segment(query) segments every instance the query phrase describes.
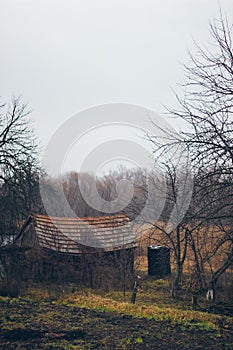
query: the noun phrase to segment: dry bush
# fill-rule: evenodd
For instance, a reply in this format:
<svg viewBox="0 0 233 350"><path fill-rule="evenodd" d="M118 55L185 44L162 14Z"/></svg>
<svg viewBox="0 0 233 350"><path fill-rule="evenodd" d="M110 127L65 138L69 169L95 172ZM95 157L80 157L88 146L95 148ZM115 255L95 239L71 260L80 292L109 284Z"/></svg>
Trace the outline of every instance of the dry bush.
<svg viewBox="0 0 233 350"><path fill-rule="evenodd" d="M0 295L4 297L8 297L7 296L11 298L15 298L19 296L20 292L20 286L19 282L18 282L14 280L4 280L0 282Z"/></svg>
<svg viewBox="0 0 233 350"><path fill-rule="evenodd" d="M230 243L227 241L223 243L223 232L216 226L212 225L207 227L191 231L192 239L197 255L195 258L194 251L190 243L188 244L187 253L183 268L183 281L189 290L200 290L200 283L202 284L202 289L207 288L211 276L224 262L229 251L229 247ZM149 228L138 240L138 247L136 253L136 261L140 262L139 270L141 269L145 271L147 270L147 258L146 260L148 246L153 245L163 245L171 248L171 264L173 272L175 268L175 263L174 252L172 248L170 240L158 229L154 228ZM218 289L224 288L225 294L230 294L232 288L228 282L233 274L231 269L228 269L228 272L224 274L219 280L217 285ZM199 269L199 274L197 273L197 269ZM200 278L202 279L201 283Z"/></svg>

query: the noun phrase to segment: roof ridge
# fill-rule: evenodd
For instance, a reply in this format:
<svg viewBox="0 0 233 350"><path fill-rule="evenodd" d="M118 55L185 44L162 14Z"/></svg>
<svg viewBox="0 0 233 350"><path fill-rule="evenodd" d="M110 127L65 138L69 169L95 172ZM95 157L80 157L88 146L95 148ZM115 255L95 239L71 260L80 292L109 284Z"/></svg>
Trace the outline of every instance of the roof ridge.
<svg viewBox="0 0 233 350"><path fill-rule="evenodd" d="M39 217L47 219L52 219L57 220L55 219L61 220L65 219L70 220L84 220L82 221L89 220L99 220L104 219L121 218L125 218L130 219L128 215L126 214L120 214L108 215L104 215L93 217L87 216L89 217L69 217L53 216L41 214L33 213L30 215L34 218Z"/></svg>

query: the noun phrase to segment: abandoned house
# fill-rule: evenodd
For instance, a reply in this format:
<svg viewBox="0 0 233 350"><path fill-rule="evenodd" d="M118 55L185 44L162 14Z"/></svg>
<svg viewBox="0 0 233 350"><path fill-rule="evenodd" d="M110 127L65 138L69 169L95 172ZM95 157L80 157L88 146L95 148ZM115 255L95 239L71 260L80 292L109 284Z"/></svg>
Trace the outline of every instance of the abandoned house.
<svg viewBox="0 0 233 350"><path fill-rule="evenodd" d="M52 281L74 282L87 285L91 287L98 287L107 281L115 280L115 285L120 284L123 275L126 276L132 274L134 269L134 251L136 247L135 238L133 232L130 228L130 221L127 215L123 214L99 217L71 218L49 217L44 215L32 214L24 223L19 234L12 245L6 250L5 259L6 271L9 258L9 254L14 257L14 270L20 275L22 280L45 281L54 282Z"/></svg>

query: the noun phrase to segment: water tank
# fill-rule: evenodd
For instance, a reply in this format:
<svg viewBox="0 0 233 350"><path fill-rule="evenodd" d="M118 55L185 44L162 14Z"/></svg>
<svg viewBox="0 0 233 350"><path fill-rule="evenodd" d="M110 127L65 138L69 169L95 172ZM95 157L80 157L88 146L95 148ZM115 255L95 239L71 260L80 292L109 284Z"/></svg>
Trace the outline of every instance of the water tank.
<svg viewBox="0 0 233 350"><path fill-rule="evenodd" d="M153 276L159 277L163 277L168 275L171 273L170 258L170 248L169 248L165 246L149 246L148 249L148 275Z"/></svg>

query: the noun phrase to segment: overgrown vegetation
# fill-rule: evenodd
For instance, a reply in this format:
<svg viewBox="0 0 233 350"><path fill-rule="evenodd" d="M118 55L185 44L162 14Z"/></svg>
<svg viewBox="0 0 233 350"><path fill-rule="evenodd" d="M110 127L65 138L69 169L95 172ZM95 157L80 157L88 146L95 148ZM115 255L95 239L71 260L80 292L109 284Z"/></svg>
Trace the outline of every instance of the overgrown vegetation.
<svg viewBox="0 0 233 350"><path fill-rule="evenodd" d="M1 327L0 340L1 348L7 348L11 347L28 349L32 346L43 349L138 349L153 348L154 344L161 349L174 348L190 349L190 344L192 340L192 349L197 349L204 345L208 348L217 349L223 347L230 350L233 344L232 331L233 318L228 316L215 315L204 312L192 311L187 302L179 303L178 308L176 302L165 305L166 295L169 291L169 282L164 280L148 280L144 286L146 290L140 290L136 305L130 303L130 293L127 293L127 302L122 302L122 293L118 291L113 291L106 293L74 286L66 286L65 291L62 287L51 285L50 293L44 290L43 286L35 285L23 289L19 298L0 297L1 308L0 315Z"/></svg>

